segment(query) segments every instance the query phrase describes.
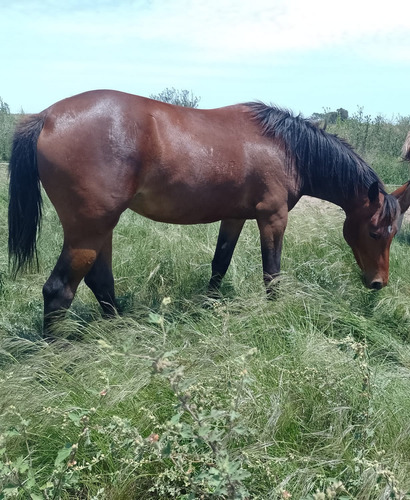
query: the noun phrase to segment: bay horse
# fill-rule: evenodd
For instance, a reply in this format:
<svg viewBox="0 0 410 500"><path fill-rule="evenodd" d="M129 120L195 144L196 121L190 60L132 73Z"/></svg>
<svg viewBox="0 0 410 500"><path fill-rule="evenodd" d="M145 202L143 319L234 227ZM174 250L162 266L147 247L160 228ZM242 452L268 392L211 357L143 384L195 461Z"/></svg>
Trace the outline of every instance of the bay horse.
<svg viewBox="0 0 410 500"><path fill-rule="evenodd" d="M269 291L280 270L282 243L289 212L304 194L337 203L345 212L344 235L363 273L365 285L377 290L387 284L389 268L389 248L397 227L398 216L410 205L410 189L407 183L392 194L387 194L379 177L343 140L318 128L309 121L286 110L256 102L205 110L181 107L112 90L97 90L84 93L59 101L40 113L28 117L18 127L15 133L9 167L9 255L16 272L36 258L36 241L42 213L41 183L57 212L63 228L64 240L62 251L50 276L43 287L45 330L49 328L53 320L70 307L78 286L83 278L107 315L117 310L112 269L112 233L123 211L130 209L155 221L180 224L221 222L208 289L217 290L227 270L245 220L254 218L259 226L264 280Z"/></svg>

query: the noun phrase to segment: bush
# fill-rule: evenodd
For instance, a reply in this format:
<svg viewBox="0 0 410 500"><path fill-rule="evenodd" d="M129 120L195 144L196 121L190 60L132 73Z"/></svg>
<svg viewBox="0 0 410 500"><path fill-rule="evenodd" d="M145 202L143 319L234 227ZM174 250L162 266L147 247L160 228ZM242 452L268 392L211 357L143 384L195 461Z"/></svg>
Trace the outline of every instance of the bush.
<svg viewBox="0 0 410 500"><path fill-rule="evenodd" d="M182 90L178 90L172 87L173 88L167 88L162 91L158 94L151 94L150 98L158 100L164 102L185 107L197 108L201 97L194 96L194 94L186 89Z"/></svg>
<svg viewBox="0 0 410 500"><path fill-rule="evenodd" d="M8 104L4 102L0 96L0 161L7 161L10 159L12 138L15 126L17 120L17 116L10 114L10 112Z"/></svg>

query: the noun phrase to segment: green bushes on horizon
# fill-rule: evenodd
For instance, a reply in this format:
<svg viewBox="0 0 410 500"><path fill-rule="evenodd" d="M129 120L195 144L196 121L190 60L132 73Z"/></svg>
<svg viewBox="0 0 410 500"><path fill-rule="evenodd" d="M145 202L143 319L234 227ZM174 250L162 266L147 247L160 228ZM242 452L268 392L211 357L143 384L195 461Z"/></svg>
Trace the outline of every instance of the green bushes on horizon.
<svg viewBox="0 0 410 500"><path fill-rule="evenodd" d="M408 165L400 160L401 149L407 133L410 129L410 116L405 117L399 116L389 120L382 116L372 117L364 112L363 108L359 108L353 115L349 116L347 112L341 108L338 112L328 113L314 113L315 117L325 117L332 114L332 118L327 127L327 131L336 134L351 144L354 148L376 171L385 184L402 184L410 178ZM0 99L0 123L0 161L8 161L10 158L12 137L16 123L22 115L11 115L8 106ZM166 89L153 97L168 102L191 107L197 107L200 99L187 90Z"/></svg>

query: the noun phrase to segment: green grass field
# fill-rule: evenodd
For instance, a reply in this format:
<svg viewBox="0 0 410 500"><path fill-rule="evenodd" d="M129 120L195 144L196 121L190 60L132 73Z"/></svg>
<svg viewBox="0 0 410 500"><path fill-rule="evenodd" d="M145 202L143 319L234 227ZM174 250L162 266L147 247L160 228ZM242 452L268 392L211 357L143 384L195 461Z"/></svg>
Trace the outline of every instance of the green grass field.
<svg viewBox="0 0 410 500"><path fill-rule="evenodd" d="M42 308L41 288L55 263L61 247L61 230L54 210L46 201L39 250L40 270L10 279L7 258L7 177L4 165L1 170L0 295L0 499L217 499L394 499L410 498L410 227L406 222L392 246L390 286L376 293L365 289L352 254L342 236L343 214L339 208L322 202L302 201L291 214L282 257L283 273L278 300L268 302L263 288L257 225L248 220L221 290L221 299L213 302L205 297L218 225L182 227L155 223L125 212L114 235L114 276L124 315L111 320L102 319L97 303L85 285L81 285L68 316L58 328L61 340L49 345L41 340Z"/></svg>

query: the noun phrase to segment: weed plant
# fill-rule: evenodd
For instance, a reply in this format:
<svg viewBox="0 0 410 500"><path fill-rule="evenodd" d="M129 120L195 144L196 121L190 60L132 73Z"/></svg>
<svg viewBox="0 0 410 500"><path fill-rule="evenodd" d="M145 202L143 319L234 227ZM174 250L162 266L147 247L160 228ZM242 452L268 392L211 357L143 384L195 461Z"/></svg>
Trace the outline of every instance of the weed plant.
<svg viewBox="0 0 410 500"><path fill-rule="evenodd" d="M206 299L205 292L218 229L217 225L182 227L155 223L125 212L114 234L114 275L124 314L104 321L92 293L82 284L70 312L58 328L59 341L47 345L41 338L42 310L41 289L59 254L63 238L55 212L46 200L42 235L39 241L40 269L12 280L9 274L6 249L7 177L2 170L0 198L0 279L0 498L31 499L242 499L410 499L410 353L409 342L410 322L409 225L405 222L401 233L393 243L391 253L391 280L389 286L377 293L364 288L353 256L342 236L343 212L325 202L305 203L291 213L283 250L283 271L278 299L268 302L263 288L258 234L255 222L246 223L218 300Z"/></svg>

